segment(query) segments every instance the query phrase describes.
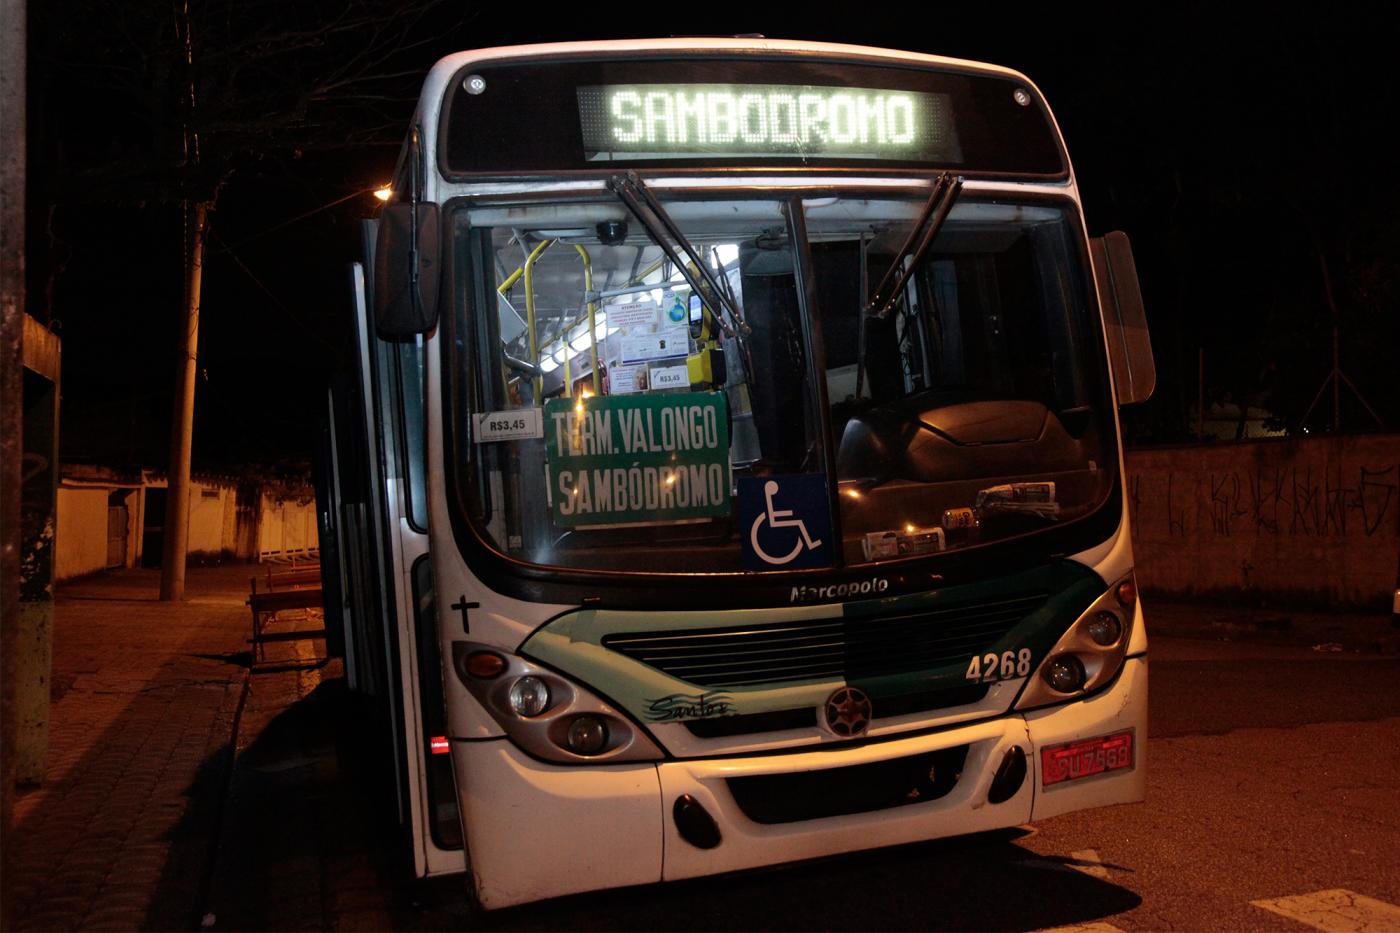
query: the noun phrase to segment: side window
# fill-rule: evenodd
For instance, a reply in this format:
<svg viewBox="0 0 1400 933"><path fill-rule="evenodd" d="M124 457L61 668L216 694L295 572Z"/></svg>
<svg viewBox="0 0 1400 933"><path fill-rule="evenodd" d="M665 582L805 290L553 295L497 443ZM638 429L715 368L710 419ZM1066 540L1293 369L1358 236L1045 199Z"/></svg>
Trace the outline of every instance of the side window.
<svg viewBox="0 0 1400 933"><path fill-rule="evenodd" d="M406 515L415 531L427 533L426 448L424 398L425 352L423 341L420 336L413 342L395 344L393 361L400 405L400 438L405 478Z"/></svg>

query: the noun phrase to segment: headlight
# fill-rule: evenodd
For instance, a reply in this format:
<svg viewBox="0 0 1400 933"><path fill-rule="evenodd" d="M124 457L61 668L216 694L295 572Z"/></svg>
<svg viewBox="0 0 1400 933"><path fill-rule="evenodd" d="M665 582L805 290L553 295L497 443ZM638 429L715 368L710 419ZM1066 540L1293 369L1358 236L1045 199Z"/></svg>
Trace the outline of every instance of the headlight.
<svg viewBox="0 0 1400 933"><path fill-rule="evenodd" d="M458 678L517 746L537 758L565 763L628 761L655 761L665 756L637 722L592 692L557 673L491 647L464 641L452 642L453 668ZM496 660L489 664L482 660L487 655Z"/></svg>
<svg viewBox="0 0 1400 933"><path fill-rule="evenodd" d="M1074 654L1061 654L1050 658L1043 666L1041 672L1044 681L1056 691L1066 694L1077 692L1085 683L1086 673L1082 663Z"/></svg>
<svg viewBox="0 0 1400 933"><path fill-rule="evenodd" d="M527 717L535 717L547 710L550 704L550 691L545 682L536 677L527 675L514 681L509 688L507 695L510 709L518 716Z"/></svg>
<svg viewBox="0 0 1400 933"><path fill-rule="evenodd" d="M1136 599L1136 587L1130 574L1113 585L1081 614L1074 624L1070 626L1041 663L1036 676L1029 677L1014 708L1022 710L1061 703L1099 689L1113 679L1122 667L1126 653Z"/></svg>
<svg viewBox="0 0 1400 933"><path fill-rule="evenodd" d="M604 720L598 716L585 714L576 718L570 723L566 733L566 743L571 750L580 755L593 756L604 750L609 740L609 731Z"/></svg>
<svg viewBox="0 0 1400 933"><path fill-rule="evenodd" d="M1095 614L1088 622L1085 628L1091 639L1098 645L1107 647L1111 646L1117 642L1122 633L1122 626L1116 615L1107 611L1102 611Z"/></svg>

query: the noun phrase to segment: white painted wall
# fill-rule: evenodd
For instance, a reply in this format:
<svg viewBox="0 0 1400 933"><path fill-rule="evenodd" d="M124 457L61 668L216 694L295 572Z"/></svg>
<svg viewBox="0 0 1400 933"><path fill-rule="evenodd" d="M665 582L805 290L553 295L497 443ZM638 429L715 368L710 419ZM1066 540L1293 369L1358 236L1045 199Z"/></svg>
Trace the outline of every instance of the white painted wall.
<svg viewBox="0 0 1400 933"><path fill-rule="evenodd" d="M54 579L65 580L105 569L107 561L107 513L110 494L121 486L89 485L79 480L60 484L58 492ZM219 556L238 553L237 489L196 480L190 486L188 551L195 555ZM258 557L303 556L318 547L317 522L314 498L302 503L294 499L279 500L265 494L260 497L261 516L258 526ZM125 499L129 512L126 566L135 566L140 562L146 489L166 487L163 477L143 476L145 489L130 489Z"/></svg>
<svg viewBox="0 0 1400 933"><path fill-rule="evenodd" d="M318 547L318 534L315 503L314 499L304 503L293 500L276 500L264 494L261 498L261 519L259 527L259 558L287 555L303 554Z"/></svg>
<svg viewBox="0 0 1400 933"><path fill-rule="evenodd" d="M188 552L193 553L206 552L216 556L227 547L231 549L232 545L225 542L224 533L226 500L234 497L235 493L232 488L205 485L195 481L191 483L188 530Z"/></svg>
<svg viewBox="0 0 1400 933"><path fill-rule="evenodd" d="M54 559L54 580L63 580L102 570L107 564L107 513L110 488L71 488L60 485L57 494L57 524Z"/></svg>

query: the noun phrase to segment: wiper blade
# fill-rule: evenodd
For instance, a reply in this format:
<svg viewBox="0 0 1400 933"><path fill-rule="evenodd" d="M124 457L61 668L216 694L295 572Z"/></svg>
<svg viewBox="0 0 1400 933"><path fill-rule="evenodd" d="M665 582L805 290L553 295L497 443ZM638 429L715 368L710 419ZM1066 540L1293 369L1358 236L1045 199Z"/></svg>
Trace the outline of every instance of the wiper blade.
<svg viewBox="0 0 1400 933"><path fill-rule="evenodd" d="M702 300L712 299L730 320L728 325L721 315L716 319L726 335L732 337L748 333L750 329L725 289L721 287L708 267L655 196L635 172L630 172L610 177L608 187L617 195L663 250ZM683 261L678 250L686 255Z"/></svg>
<svg viewBox="0 0 1400 933"><path fill-rule="evenodd" d="M920 216L866 307L866 316L884 319L903 290L908 280L923 258L947 217L963 185L963 178L944 171L935 181L931 194Z"/></svg>

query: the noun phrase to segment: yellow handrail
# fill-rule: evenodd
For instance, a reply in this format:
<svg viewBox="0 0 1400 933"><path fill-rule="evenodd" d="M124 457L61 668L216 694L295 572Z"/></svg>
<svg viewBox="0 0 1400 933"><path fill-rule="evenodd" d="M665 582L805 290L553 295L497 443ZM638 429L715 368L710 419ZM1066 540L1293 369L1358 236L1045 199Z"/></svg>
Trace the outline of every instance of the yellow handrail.
<svg viewBox="0 0 1400 933"><path fill-rule="evenodd" d="M533 268L536 261L555 241L551 240L543 240L529 255L522 269L526 296L528 338L531 361L538 371L540 363L538 352L537 331L535 311L535 301L533 283ZM537 406L542 406L543 375L533 376L534 396L533 402Z"/></svg>
<svg viewBox="0 0 1400 933"><path fill-rule="evenodd" d="M597 302L589 301L587 305L589 324L591 371L594 394L601 395L601 386L597 352L596 319ZM584 265L585 289L585 294L593 292L593 282L591 266L591 258L586 248L578 244L574 244ZM565 335L566 341L568 336L567 329Z"/></svg>
<svg viewBox="0 0 1400 933"><path fill-rule="evenodd" d="M544 252L558 240L544 240L530 253L525 262L498 285L497 293L503 296L524 276L525 282L528 335L531 361L537 368L540 364L534 304L533 265ZM601 394L601 380L597 356L596 321L597 302L587 302L587 313L589 322L590 348L594 394ZM583 245L574 244L584 264L585 292L592 292L591 257ZM664 264L668 259L664 256L639 271L628 284L638 284ZM535 389L535 404L540 405L543 386L542 375L533 378ZM562 339L565 346L569 344L568 335L570 330L584 318L581 314L562 330ZM563 377L565 386L570 387L570 355L566 350Z"/></svg>

